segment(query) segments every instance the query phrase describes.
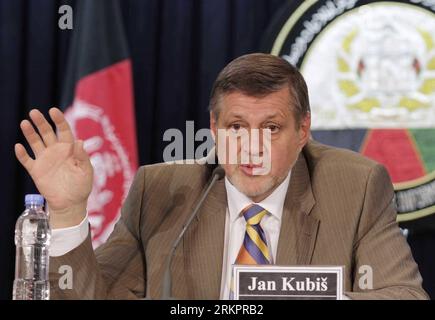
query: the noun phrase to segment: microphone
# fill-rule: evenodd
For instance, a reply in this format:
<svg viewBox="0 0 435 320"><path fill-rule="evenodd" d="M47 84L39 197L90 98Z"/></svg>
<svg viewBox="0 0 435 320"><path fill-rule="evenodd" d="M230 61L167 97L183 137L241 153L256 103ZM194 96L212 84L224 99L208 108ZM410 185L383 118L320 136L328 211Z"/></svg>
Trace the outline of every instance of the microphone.
<svg viewBox="0 0 435 320"><path fill-rule="evenodd" d="M198 202L191 215L184 226L179 235L176 239L173 244L167 260L166 266L163 278L161 300L167 300L171 299L172 291L172 287L171 266L172 262L175 252L185 233L198 213L204 201L209 193L211 189L217 181L222 179L225 175L225 171L221 166L217 166L212 172L211 181Z"/></svg>

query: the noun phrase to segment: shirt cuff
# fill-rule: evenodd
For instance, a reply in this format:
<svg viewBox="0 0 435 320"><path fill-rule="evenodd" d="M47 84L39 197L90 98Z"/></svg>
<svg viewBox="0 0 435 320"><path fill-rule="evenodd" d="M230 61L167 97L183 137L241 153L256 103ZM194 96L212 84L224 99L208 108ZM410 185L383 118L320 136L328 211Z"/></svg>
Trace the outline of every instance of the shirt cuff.
<svg viewBox="0 0 435 320"><path fill-rule="evenodd" d="M61 256L71 251L76 248L81 244L82 244L87 237L89 232L89 226L88 216L87 212L85 217L79 225L67 228L51 229L51 242L49 252L50 257L56 257Z"/></svg>

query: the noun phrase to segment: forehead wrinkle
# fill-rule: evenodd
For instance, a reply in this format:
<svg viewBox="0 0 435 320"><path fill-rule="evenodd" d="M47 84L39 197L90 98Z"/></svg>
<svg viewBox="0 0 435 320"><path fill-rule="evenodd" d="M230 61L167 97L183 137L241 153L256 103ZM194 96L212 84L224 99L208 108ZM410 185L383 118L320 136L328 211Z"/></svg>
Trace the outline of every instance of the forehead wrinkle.
<svg viewBox="0 0 435 320"><path fill-rule="evenodd" d="M255 117L260 114L260 112L253 114L252 112L246 113L230 110L226 116L226 118L230 118L241 119L243 120L248 118ZM265 121L280 118L284 119L286 118L286 114L281 110L274 110L276 111L268 112L260 117L262 121Z"/></svg>

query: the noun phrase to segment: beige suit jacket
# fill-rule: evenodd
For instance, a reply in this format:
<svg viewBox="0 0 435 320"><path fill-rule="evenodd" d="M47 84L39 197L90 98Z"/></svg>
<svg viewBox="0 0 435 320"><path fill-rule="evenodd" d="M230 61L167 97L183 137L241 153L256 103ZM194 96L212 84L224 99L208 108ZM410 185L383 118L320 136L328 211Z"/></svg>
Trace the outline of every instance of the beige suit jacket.
<svg viewBox="0 0 435 320"><path fill-rule="evenodd" d="M353 299L419 299L428 297L421 286L422 280L408 245L396 222L396 214L393 204L393 188L387 172L382 166L353 152L329 147L311 141L305 146L294 167L284 205L276 261L280 265L345 265L344 281L346 294ZM202 191L206 187L212 171L209 165L193 164L157 164L141 167L138 171L122 210L122 215L108 241L93 252L90 237L74 250L60 257L50 259L51 298L56 299L130 299L147 297L160 298L163 272L171 245L180 232ZM172 266L173 297L183 299L219 299L224 246L224 231L227 202L224 179L215 184L200 210L198 219L194 220L176 251ZM359 288L360 268L363 264L371 266L373 271L373 290L363 290ZM58 272L62 265L71 265L73 273L73 289L60 289L59 283L64 281L63 274Z"/></svg>

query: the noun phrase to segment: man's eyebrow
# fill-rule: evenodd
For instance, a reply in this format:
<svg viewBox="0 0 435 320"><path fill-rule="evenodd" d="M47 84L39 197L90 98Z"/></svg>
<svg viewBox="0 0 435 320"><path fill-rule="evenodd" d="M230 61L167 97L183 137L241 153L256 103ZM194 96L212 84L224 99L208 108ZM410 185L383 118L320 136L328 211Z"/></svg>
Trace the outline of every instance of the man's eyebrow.
<svg viewBox="0 0 435 320"><path fill-rule="evenodd" d="M280 112L276 112L271 114L270 114L266 116L265 121L268 120L278 118L286 118L283 116L285 115Z"/></svg>

